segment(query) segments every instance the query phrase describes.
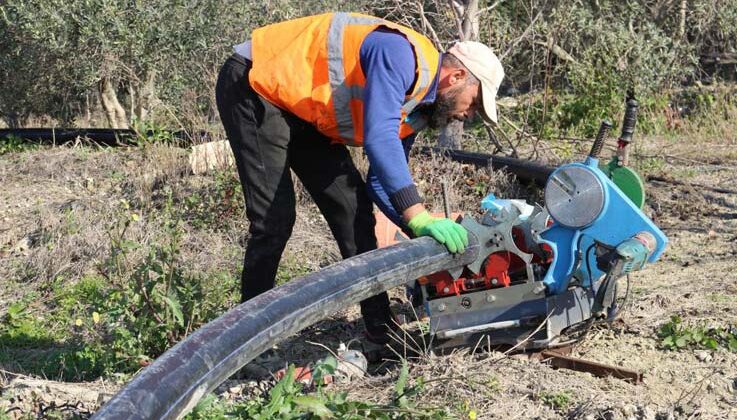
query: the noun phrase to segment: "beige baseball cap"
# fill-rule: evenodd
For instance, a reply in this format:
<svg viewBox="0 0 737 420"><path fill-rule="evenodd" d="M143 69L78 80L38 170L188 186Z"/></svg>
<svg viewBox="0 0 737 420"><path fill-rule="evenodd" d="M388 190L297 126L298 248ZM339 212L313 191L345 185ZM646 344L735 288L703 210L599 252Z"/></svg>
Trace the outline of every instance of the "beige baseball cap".
<svg viewBox="0 0 737 420"><path fill-rule="evenodd" d="M487 46L479 42L471 41L462 41L455 44L447 51L460 60L464 65L481 83L482 105L483 109L480 113L484 121L497 123L497 110L495 98L501 83L504 77L504 70L500 61L491 49Z"/></svg>

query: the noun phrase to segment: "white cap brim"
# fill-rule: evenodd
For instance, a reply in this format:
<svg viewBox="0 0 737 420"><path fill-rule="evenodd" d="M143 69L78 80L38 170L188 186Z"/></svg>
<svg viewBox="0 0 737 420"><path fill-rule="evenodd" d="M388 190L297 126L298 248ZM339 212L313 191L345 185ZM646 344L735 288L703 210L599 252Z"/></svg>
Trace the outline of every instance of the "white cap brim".
<svg viewBox="0 0 737 420"><path fill-rule="evenodd" d="M495 100L498 88L492 87L487 83L482 82L481 85L482 105L482 109L480 113L481 117L488 123L492 123L496 124L498 122L496 100Z"/></svg>

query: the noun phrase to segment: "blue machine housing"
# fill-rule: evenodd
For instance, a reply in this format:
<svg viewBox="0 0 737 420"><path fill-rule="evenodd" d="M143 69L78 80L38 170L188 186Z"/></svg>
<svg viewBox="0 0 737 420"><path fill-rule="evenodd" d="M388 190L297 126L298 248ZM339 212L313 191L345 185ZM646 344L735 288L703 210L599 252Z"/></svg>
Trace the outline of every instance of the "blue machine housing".
<svg viewBox="0 0 737 420"><path fill-rule="evenodd" d="M548 185L559 175L565 178L565 173L574 168L589 171L600 185L603 197L596 203L601 205L598 215L594 215L591 222L583 226L566 226L551 213L554 223L539 235L541 240L552 248L554 258L543 280L549 294L556 295L565 292L574 277L585 287L591 286L593 281L605 274L597 268L595 252L591 252L596 241L613 247L643 231L648 232L654 236L657 242L655 248L648 258L649 263L655 262L662 254L666 247L668 240L664 233L638 208L625 195L598 167L598 159L588 157L584 163L573 163L561 166L552 173L548 180ZM574 193L568 201L570 206L576 208L576 197ZM590 207L581 210L591 211Z"/></svg>

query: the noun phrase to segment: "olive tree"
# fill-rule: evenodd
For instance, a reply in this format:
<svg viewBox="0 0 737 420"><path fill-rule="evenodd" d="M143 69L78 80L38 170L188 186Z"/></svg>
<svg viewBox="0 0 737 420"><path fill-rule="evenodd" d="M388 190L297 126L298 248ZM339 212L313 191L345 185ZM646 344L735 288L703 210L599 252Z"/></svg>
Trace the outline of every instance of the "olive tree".
<svg viewBox="0 0 737 420"><path fill-rule="evenodd" d="M5 118L21 118L30 114L43 114L64 118L63 104L82 103L86 93L96 92L111 128L126 127L133 118L144 119L152 108L162 103L160 97L181 94L183 85L195 90L200 89L202 69L224 57L236 33L244 33L251 24L253 6L245 2L214 2L146 0L41 0L33 2L22 0L9 0L0 7L3 77L12 88L0 91L0 110Z"/></svg>

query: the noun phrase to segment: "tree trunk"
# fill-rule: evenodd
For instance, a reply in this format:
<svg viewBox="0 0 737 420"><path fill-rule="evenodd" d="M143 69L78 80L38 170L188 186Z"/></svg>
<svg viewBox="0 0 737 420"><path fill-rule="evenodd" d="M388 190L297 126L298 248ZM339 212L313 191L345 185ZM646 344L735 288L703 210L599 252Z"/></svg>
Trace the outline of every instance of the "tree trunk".
<svg viewBox="0 0 737 420"><path fill-rule="evenodd" d="M152 108L156 99L155 94L155 71L150 71L146 74L144 83L138 91L138 100L136 106L136 115L139 120L145 120L145 119Z"/></svg>
<svg viewBox="0 0 737 420"><path fill-rule="evenodd" d="M441 129L439 138L438 142L439 146L452 149L461 149L461 142L463 134L464 129L463 122L454 120L453 120Z"/></svg>
<svg viewBox="0 0 737 420"><path fill-rule="evenodd" d="M685 38L686 19L687 11L687 0L681 0L680 8L679 31L679 39L683 41Z"/></svg>
<svg viewBox="0 0 737 420"><path fill-rule="evenodd" d="M478 6L478 0L464 0L463 3L465 3L464 17L462 24L463 39L466 40L479 41L479 29Z"/></svg>
<svg viewBox="0 0 737 420"><path fill-rule="evenodd" d="M81 122L81 126L87 128L85 127L90 127L92 116L91 106L90 101L90 97L89 93L86 93L85 96L84 114L83 118Z"/></svg>
<svg viewBox="0 0 737 420"><path fill-rule="evenodd" d="M136 97L137 97L133 81L130 81L128 86L129 94L129 114L131 117L132 122L138 115L136 111Z"/></svg>
<svg viewBox="0 0 737 420"><path fill-rule="evenodd" d="M108 77L104 77L99 84L99 91L101 103L106 115L110 127L116 129L128 129L128 123L126 113L119 101L116 93Z"/></svg>
<svg viewBox="0 0 737 420"><path fill-rule="evenodd" d="M478 41L479 33L478 4L478 0L451 0L451 7L457 11L457 15L461 21L459 27L459 39L466 40ZM463 126L463 122L454 120L441 130L439 138L439 146L454 149L460 149L462 144Z"/></svg>
<svg viewBox="0 0 737 420"><path fill-rule="evenodd" d="M8 128L14 129L18 128L22 128L24 118L19 115L19 113L11 112L6 114L3 118Z"/></svg>

